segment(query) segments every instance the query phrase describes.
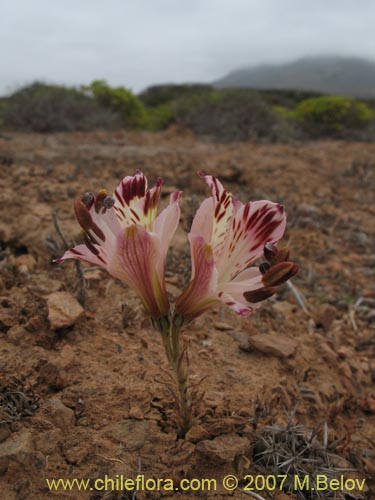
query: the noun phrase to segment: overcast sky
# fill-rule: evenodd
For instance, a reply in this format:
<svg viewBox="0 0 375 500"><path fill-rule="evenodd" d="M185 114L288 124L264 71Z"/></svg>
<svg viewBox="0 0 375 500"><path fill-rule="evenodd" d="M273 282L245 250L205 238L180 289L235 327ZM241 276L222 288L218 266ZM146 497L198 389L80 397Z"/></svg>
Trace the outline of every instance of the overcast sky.
<svg viewBox="0 0 375 500"><path fill-rule="evenodd" d="M271 62L289 61L307 55L336 54L375 58L375 0L0 0L0 94L7 93L16 87L37 80L77 85L87 83L95 79L105 79L112 84L121 84L138 91L152 84L166 82L210 82L239 67Z"/></svg>

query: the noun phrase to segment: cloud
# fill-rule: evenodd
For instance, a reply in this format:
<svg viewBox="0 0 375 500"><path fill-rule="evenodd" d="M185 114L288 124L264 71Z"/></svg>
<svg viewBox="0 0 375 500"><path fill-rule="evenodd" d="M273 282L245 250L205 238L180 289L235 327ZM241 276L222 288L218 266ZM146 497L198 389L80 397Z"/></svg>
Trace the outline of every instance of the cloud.
<svg viewBox="0 0 375 500"><path fill-rule="evenodd" d="M14 0L2 6L0 14L0 57L1 65L0 92L4 93L16 85L27 83L37 79L72 84L87 83L96 78L104 78L113 84L123 84L137 91L153 83L193 81L211 81L238 67L268 62L283 62L307 55L322 54L335 54L371 57L375 54L375 38L373 26L375 15L375 3L371 0L336 0L311 2L307 0L193 0L108 0L104 2L97 0L62 0L55 2L44 0Z"/></svg>

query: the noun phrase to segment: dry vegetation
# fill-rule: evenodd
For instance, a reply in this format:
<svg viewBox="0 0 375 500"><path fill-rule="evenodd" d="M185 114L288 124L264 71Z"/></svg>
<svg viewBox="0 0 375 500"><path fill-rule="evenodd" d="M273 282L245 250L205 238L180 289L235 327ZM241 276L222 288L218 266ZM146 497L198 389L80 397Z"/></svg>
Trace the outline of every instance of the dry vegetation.
<svg viewBox="0 0 375 500"><path fill-rule="evenodd" d="M143 132L103 132L45 135L10 133L0 137L1 200L0 243L0 497L6 500L83 499L172 498L251 498L240 487L234 492L189 493L95 492L48 492L44 478L97 478L119 474L134 478L139 471L148 477L195 478L216 478L219 483L226 474L272 473L286 470L285 461L294 465L289 471L304 469L311 474L328 467L331 472L366 479L366 492L322 492L321 498L370 499L375 497L375 362L374 307L375 303L373 241L375 144L323 141L284 145L262 145L254 143L213 144L197 140L190 135L173 129L155 134ZM87 190L113 189L124 174L133 174L138 167L153 181L160 175L165 179L165 194L177 188L183 190L182 219L168 261L168 288L174 297L189 277L189 251L185 232L198 203L208 192L194 173L199 169L219 176L242 201L267 198L285 204L289 224L285 239L301 269L291 288L286 286L254 316L242 320L223 307L201 317L187 330L192 377L204 392L197 424L184 439L176 439L172 398L166 385L168 369L160 339L145 320L137 297L128 289L99 269L83 269L80 277L74 263L52 264L52 259L62 254L64 245L54 226L52 212L57 209L59 225L67 241L79 240L79 229L73 214L72 199ZM50 310L57 292L64 291L80 299L84 309L69 328L54 328ZM258 493L266 499L319 498L308 493Z"/></svg>

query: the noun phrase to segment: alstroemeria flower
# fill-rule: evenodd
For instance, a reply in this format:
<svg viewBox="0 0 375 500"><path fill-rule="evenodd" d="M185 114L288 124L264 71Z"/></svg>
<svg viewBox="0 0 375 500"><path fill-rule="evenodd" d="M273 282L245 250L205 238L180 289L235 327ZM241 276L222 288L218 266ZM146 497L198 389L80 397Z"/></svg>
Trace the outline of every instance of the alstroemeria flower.
<svg viewBox="0 0 375 500"><path fill-rule="evenodd" d="M246 316L259 306L261 301L275 294L276 287L294 275L298 269L297 265L287 261L289 253L285 251L278 251L275 246L283 235L286 225L286 218L283 206L266 200L251 202L244 204L227 192L219 181L214 177L199 173L211 190L212 196L203 201L194 218L189 236L192 259L192 277L189 286L176 301L176 312L188 319L195 318L212 306L221 302L227 305L240 315ZM264 254L268 262L259 267L250 267L252 263Z"/></svg>
<svg viewBox="0 0 375 500"><path fill-rule="evenodd" d="M141 171L137 170L135 175L125 177L116 189L113 196L109 196L105 190L101 190L96 196L91 193L86 193L74 203L76 217L83 230L84 243L68 250L57 262L72 258L85 261L105 268L114 277L124 282L137 292L148 314L154 319L167 315L170 307L165 285L164 277L166 254L179 221L180 213L179 202L180 192L171 193L169 205L156 217L162 184L160 177L153 188L148 189L147 180Z"/></svg>

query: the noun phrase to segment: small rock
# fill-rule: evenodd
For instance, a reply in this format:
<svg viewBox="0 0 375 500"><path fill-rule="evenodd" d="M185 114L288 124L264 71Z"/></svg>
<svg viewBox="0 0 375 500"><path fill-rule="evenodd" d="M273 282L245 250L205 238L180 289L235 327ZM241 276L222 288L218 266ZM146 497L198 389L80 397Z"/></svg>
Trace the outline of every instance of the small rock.
<svg viewBox="0 0 375 500"><path fill-rule="evenodd" d="M273 309L282 314L285 315L291 314L294 310L295 312L295 306L292 304L286 301L276 301L272 306Z"/></svg>
<svg viewBox="0 0 375 500"><path fill-rule="evenodd" d="M166 276L165 281L167 283L174 285L178 285L180 280L179 281L179 277L175 275L171 275L173 276Z"/></svg>
<svg viewBox="0 0 375 500"><path fill-rule="evenodd" d="M33 316L26 322L24 326L25 330L29 331L30 332L36 332L41 330L43 326L43 320L44 319L39 316Z"/></svg>
<svg viewBox="0 0 375 500"><path fill-rule="evenodd" d="M235 332L230 332L230 334L239 344L244 346L248 345L248 337L249 337L248 333L243 332L239 332L233 331ZM246 350L245 348L244 350Z"/></svg>
<svg viewBox="0 0 375 500"><path fill-rule="evenodd" d="M246 342L240 344L240 349L250 352L254 349L259 351L265 354L272 355L282 358L286 358L293 355L298 345L297 341L286 336L267 334L258 334L260 335L248 336Z"/></svg>
<svg viewBox="0 0 375 500"><path fill-rule="evenodd" d="M16 322L16 320L13 316L13 315L9 313L5 310L5 311L0 310L0 332L5 333L7 333Z"/></svg>
<svg viewBox="0 0 375 500"><path fill-rule="evenodd" d="M139 406L132 406L129 411L129 417L132 418L139 420L143 420L144 419L144 415L142 410L141 410Z"/></svg>
<svg viewBox="0 0 375 500"><path fill-rule="evenodd" d="M209 438L209 434L207 430L203 427L200 425L194 425L194 426L190 428L185 437L186 440L193 443L197 443L198 442Z"/></svg>
<svg viewBox="0 0 375 500"><path fill-rule="evenodd" d="M215 322L213 325L216 330L223 331L228 331L233 330L233 326L227 323L223 322Z"/></svg>
<svg viewBox="0 0 375 500"><path fill-rule="evenodd" d="M30 254L23 254L16 257L15 262L19 272L22 274L27 274L35 270L36 265L36 261L34 257Z"/></svg>
<svg viewBox="0 0 375 500"><path fill-rule="evenodd" d="M0 469L8 468L10 461L14 461L26 468L29 468L35 465L40 468L45 463L44 456L39 452L35 451L33 440L31 432L23 430L17 433L13 433L7 440L0 444Z"/></svg>
<svg viewBox="0 0 375 500"><path fill-rule="evenodd" d="M45 407L47 411L49 420L57 427L63 431L67 431L75 425L75 418L74 411L63 404L60 400L56 399L51 399L46 402Z"/></svg>
<svg viewBox="0 0 375 500"><path fill-rule="evenodd" d="M98 269L95 269L87 271L84 274L84 279L88 281L99 281L103 279L103 274L102 270Z"/></svg>
<svg viewBox="0 0 375 500"><path fill-rule="evenodd" d="M337 353L332 349L324 339L317 339L316 344L316 346L318 350L321 354L324 360L328 363L335 365L337 364L339 357Z"/></svg>
<svg viewBox="0 0 375 500"><path fill-rule="evenodd" d="M59 367L52 363L45 360L41 360L38 366L39 370L38 383L46 384L50 390L58 391L62 389L67 385L67 381Z"/></svg>
<svg viewBox="0 0 375 500"><path fill-rule="evenodd" d="M242 416L240 417L250 418L252 414L251 410L250 409L246 407L243 407L238 411L238 415Z"/></svg>
<svg viewBox="0 0 375 500"><path fill-rule="evenodd" d="M49 278L47 275L42 274L38 275L34 275L32 283L27 286L32 291L38 293L42 295L46 295L50 293L57 292L63 288L63 283L59 281Z"/></svg>
<svg viewBox="0 0 375 500"><path fill-rule="evenodd" d="M368 413L375 414L375 400L373 397L369 396L367 398L363 400L361 404L361 408L364 412Z"/></svg>
<svg viewBox="0 0 375 500"><path fill-rule="evenodd" d="M47 296L48 317L51 327L54 330L71 326L75 324L80 319L84 313L84 310L75 298L68 292L60 291L62 292L55 292Z"/></svg>
<svg viewBox="0 0 375 500"><path fill-rule="evenodd" d="M339 369L340 373L348 379L351 380L352 378L352 371L349 363L345 361L342 361L339 365Z"/></svg>
<svg viewBox="0 0 375 500"><path fill-rule="evenodd" d="M146 420L126 419L125 420L111 424L104 429L105 436L114 439L119 442L129 451L134 451L142 449L149 434L149 424Z"/></svg>
<svg viewBox="0 0 375 500"><path fill-rule="evenodd" d="M46 430L38 434L38 438L36 441L36 446L39 451L46 455L50 455L57 450L60 441L62 441L63 437L62 433L60 429L55 428L51 430Z"/></svg>
<svg viewBox="0 0 375 500"><path fill-rule="evenodd" d="M181 294L181 289L174 285L169 283L167 283L166 286L167 291L171 296L174 301L178 296L182 295Z"/></svg>
<svg viewBox="0 0 375 500"><path fill-rule="evenodd" d="M231 182L238 182L242 175L242 168L236 165L237 164L232 164L227 167L221 170L220 175L220 176L224 181Z"/></svg>
<svg viewBox="0 0 375 500"><path fill-rule="evenodd" d="M19 345L25 338L25 332L26 334L24 327L20 325L14 325L8 330L7 335L7 339L11 342L16 345Z"/></svg>
<svg viewBox="0 0 375 500"><path fill-rule="evenodd" d="M315 321L317 327L322 327L326 331L328 331L332 323L336 317L338 312L336 308L329 304L322 304L318 309L315 315Z"/></svg>
<svg viewBox="0 0 375 500"><path fill-rule="evenodd" d="M319 214L320 212L318 208L312 205L306 204L307 203L303 203L298 205L298 212L300 215L309 216L313 216Z"/></svg>
<svg viewBox="0 0 375 500"><path fill-rule="evenodd" d="M92 448L91 437L87 432L82 435L77 437L73 436L69 437L62 442L62 449L63 455L67 462L71 464L78 465L85 461L87 457L90 453Z"/></svg>
<svg viewBox="0 0 375 500"><path fill-rule="evenodd" d="M30 497L31 491L31 483L29 479L20 479L14 483L14 490L16 494L16 500L28 500Z"/></svg>
<svg viewBox="0 0 375 500"><path fill-rule="evenodd" d="M234 461L236 457L244 455L249 451L249 442L247 438L238 435L234 433L222 435L212 440L208 440L200 441L196 446L196 451L211 461L222 464Z"/></svg>
<svg viewBox="0 0 375 500"><path fill-rule="evenodd" d="M1 423L0 421L0 443L4 441L11 435L11 431L6 421L2 421Z"/></svg>
<svg viewBox="0 0 375 500"><path fill-rule="evenodd" d="M57 354L55 358L55 365L60 369L65 369L71 365L72 365L75 359L75 353L72 347L68 344L67 344L62 347L62 348Z"/></svg>

